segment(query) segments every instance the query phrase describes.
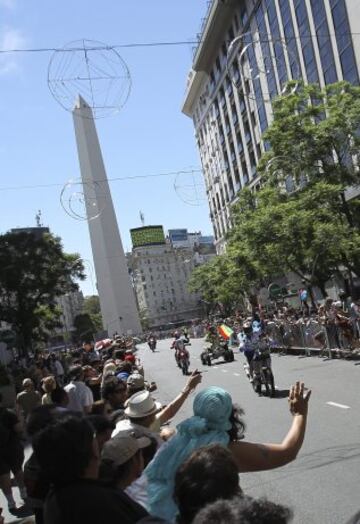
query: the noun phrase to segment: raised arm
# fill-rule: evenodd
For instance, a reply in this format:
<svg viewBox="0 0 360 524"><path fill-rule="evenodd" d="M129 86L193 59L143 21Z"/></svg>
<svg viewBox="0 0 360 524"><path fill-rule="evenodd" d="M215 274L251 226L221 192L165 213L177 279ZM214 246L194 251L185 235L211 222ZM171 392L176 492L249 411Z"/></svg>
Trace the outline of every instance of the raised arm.
<svg viewBox="0 0 360 524"><path fill-rule="evenodd" d="M201 382L202 378L201 374L195 370L189 378L184 388L177 397L168 404L157 416L162 424L174 417L184 403L188 396L191 391Z"/></svg>
<svg viewBox="0 0 360 524"><path fill-rule="evenodd" d="M287 434L281 443L277 444L262 444L243 442L239 441L230 444L229 447L238 466L239 472L258 471L272 469L285 465L295 459L302 445L305 435L308 407L308 403L311 392L310 390L304 395L304 383L296 382L295 386L291 387L289 395L289 403L290 411L293 416L292 424Z"/></svg>

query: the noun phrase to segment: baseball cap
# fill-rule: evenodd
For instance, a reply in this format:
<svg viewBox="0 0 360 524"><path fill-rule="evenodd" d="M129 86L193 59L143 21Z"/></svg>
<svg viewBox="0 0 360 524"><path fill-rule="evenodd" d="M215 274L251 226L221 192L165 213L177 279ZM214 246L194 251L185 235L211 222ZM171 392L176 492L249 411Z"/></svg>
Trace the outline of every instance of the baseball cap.
<svg viewBox="0 0 360 524"><path fill-rule="evenodd" d="M144 387L144 377L139 373L132 373L127 379L127 385L130 386L135 389Z"/></svg>
<svg viewBox="0 0 360 524"><path fill-rule="evenodd" d="M128 373L124 371L121 372L116 375L118 379L125 381L127 381L128 377L129 377L129 373Z"/></svg>
<svg viewBox="0 0 360 524"><path fill-rule="evenodd" d="M112 463L115 466L119 466L127 462L137 453L139 449L143 449L151 444L151 440L144 436L136 439L135 436L128 433L123 434L119 433L117 435L105 443L102 450L101 458Z"/></svg>

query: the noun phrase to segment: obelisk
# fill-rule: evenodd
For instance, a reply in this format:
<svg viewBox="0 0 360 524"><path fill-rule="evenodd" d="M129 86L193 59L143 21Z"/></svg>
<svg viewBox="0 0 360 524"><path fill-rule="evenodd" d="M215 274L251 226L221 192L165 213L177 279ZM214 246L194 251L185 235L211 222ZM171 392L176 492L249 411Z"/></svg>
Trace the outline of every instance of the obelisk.
<svg viewBox="0 0 360 524"><path fill-rule="evenodd" d="M134 293L131 283L109 186L91 107L79 96L73 111L73 116L80 168L94 263L101 309L104 326L110 336L117 332L119 334L136 334L142 331ZM99 211L95 219L94 209Z"/></svg>

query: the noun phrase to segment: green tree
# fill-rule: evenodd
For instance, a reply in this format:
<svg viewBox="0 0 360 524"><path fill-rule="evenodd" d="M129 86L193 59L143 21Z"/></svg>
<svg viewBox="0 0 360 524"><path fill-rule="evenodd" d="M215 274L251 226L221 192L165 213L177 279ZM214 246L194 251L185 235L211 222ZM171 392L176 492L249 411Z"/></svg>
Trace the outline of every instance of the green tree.
<svg viewBox="0 0 360 524"><path fill-rule="evenodd" d="M97 331L91 316L87 313L82 313L75 316L73 324L75 329L75 337L78 342L90 342L94 340L94 335Z"/></svg>
<svg viewBox="0 0 360 524"><path fill-rule="evenodd" d="M251 263L245 262L245 258L244 254L239 254L235 250L229 249L226 254L214 258L207 263L196 268L192 273L188 284L189 290L200 294L207 307L207 313L219 308L225 314L230 313L234 307L243 306L246 295L251 289L254 282L253 267Z"/></svg>
<svg viewBox="0 0 360 524"><path fill-rule="evenodd" d="M95 295L85 297L83 307L83 313L88 314L90 317L94 327L95 332L103 331L103 325L100 304L99 296Z"/></svg>
<svg viewBox="0 0 360 524"><path fill-rule="evenodd" d="M241 192L238 204L234 208L233 217L234 227L229 236L229 244L235 252L247 251L256 268L259 280L265 280L288 271L293 271L306 281L310 288L314 285L318 286L325 296L325 282L346 267L351 282L353 272L360 276L359 255L360 242L359 231L360 221L359 200L346 201L345 192L348 187L360 184L356 158L360 143L360 88L341 82L321 90L317 85L302 86L289 96L279 97L274 103L274 120L264 136L271 149L263 156L258 168L263 178L263 188L256 194L246 190Z"/></svg>
<svg viewBox="0 0 360 524"><path fill-rule="evenodd" d="M59 325L59 313L55 298L67 292L79 289L75 279L85 279L83 264L78 254L66 254L63 250L60 239L48 233L38 237L30 233L22 233L7 233L0 236L0 319L10 324L17 335L17 344L24 354L31 348L33 340L47 338L49 330Z"/></svg>

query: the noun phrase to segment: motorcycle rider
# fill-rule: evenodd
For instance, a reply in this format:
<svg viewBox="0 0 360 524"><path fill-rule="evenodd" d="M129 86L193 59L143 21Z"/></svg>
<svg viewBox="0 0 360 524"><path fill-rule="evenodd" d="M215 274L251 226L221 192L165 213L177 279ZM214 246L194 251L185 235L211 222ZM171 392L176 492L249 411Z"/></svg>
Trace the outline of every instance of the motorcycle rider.
<svg viewBox="0 0 360 524"><path fill-rule="evenodd" d="M182 367L180 365L180 357L183 357L187 355L188 360L189 358L189 353L186 349L185 343L186 345L189 341L190 340L183 335L182 335L180 331L175 331L174 334L174 340L170 348L175 350L175 354L174 354L178 367ZM181 353L184 352L184 354Z"/></svg>
<svg viewBox="0 0 360 524"><path fill-rule="evenodd" d="M156 350L156 345L157 341L155 336L151 331L147 339L148 344L150 349L154 350L155 348Z"/></svg>
<svg viewBox="0 0 360 524"><path fill-rule="evenodd" d="M244 322L243 327L244 338L243 340L242 347L240 347L240 351L243 351L248 363L248 371L249 379L252 384L253 380L253 360L254 356L257 346L259 336L258 332L254 333L253 331L253 327L251 322Z"/></svg>

